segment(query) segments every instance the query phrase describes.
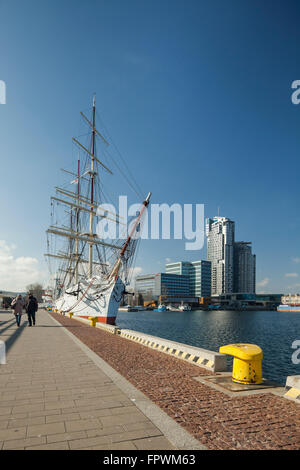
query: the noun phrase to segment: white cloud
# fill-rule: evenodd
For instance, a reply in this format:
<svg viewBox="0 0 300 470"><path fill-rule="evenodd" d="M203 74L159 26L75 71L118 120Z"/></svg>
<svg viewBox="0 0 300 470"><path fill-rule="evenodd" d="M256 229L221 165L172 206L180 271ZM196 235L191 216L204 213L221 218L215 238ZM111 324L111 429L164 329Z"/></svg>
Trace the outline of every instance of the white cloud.
<svg viewBox="0 0 300 470"><path fill-rule="evenodd" d="M257 283L257 286L262 287L266 286L269 282L271 280L268 278L264 278L263 280Z"/></svg>
<svg viewBox="0 0 300 470"><path fill-rule="evenodd" d="M298 274L296 273L287 273L286 272L285 277L298 277Z"/></svg>
<svg viewBox="0 0 300 470"><path fill-rule="evenodd" d="M296 258L292 258L292 261L296 263L300 263L300 258L298 257L294 257Z"/></svg>
<svg viewBox="0 0 300 470"><path fill-rule="evenodd" d="M143 270L142 267L137 266L133 268L132 278L134 278L140 274L141 274Z"/></svg>
<svg viewBox="0 0 300 470"><path fill-rule="evenodd" d="M9 244L4 240L0 240L0 289L10 291L22 292L26 291L26 286L35 282L39 282L43 284L46 278L46 273L41 270L37 258L21 256L16 258L13 253L17 246L13 244Z"/></svg>
<svg viewBox="0 0 300 470"><path fill-rule="evenodd" d="M135 278L142 273L143 270L142 267L137 266L133 268L131 276L130 283L128 287L133 288L134 288L135 282Z"/></svg>

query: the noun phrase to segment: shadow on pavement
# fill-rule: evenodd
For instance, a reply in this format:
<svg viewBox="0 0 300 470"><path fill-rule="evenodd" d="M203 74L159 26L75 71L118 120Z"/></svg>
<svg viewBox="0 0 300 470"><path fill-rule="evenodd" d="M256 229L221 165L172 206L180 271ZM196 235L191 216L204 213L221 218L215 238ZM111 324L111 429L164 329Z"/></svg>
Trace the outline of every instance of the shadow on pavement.
<svg viewBox="0 0 300 470"><path fill-rule="evenodd" d="M25 321L20 325L19 329L18 326L15 331L12 334L7 340L5 340L6 351L7 351L11 348L15 341L16 341L23 331L25 327L27 327L28 322L26 321ZM5 328L6 329L9 327ZM1 331L0 333L2 333Z"/></svg>
<svg viewBox="0 0 300 470"><path fill-rule="evenodd" d="M10 327L14 325L12 324L16 324L16 320L14 318L10 320L5 322L2 322L0 325L0 327L2 326L2 323L4 324L8 323L10 324L4 327L4 328L0 328L0 333L0 335L4 333L7 329L12 328Z"/></svg>

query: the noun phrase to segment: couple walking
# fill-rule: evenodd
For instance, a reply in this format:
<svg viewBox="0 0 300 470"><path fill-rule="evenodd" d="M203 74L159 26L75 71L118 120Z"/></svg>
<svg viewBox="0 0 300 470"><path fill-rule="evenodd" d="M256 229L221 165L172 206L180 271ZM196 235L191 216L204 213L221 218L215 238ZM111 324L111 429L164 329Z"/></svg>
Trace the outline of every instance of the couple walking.
<svg viewBox="0 0 300 470"><path fill-rule="evenodd" d="M35 314L38 309L38 303L35 297L31 294L29 294L27 299L26 301L21 297L23 296L19 295L12 301L11 306L13 308L14 312L16 318L17 326L20 327L21 319L23 313L23 309L25 308L28 318L29 326L35 325Z"/></svg>

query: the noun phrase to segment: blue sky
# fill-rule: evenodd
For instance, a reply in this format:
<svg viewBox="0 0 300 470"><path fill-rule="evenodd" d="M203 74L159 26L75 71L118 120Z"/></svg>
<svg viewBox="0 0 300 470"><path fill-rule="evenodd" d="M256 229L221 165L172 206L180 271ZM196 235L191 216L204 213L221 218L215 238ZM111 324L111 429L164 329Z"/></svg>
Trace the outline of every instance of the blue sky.
<svg viewBox="0 0 300 470"><path fill-rule="evenodd" d="M50 197L61 180L59 168L69 168L74 160L71 138L79 132L80 113L90 106L93 93L97 94L97 109L145 193L152 190L154 203L205 203L205 216L215 216L220 206L220 214L236 220L236 240L252 241L257 258L257 291L292 292L300 291L299 201L300 107L291 103L291 82L300 79L298 5L296 1L255 1L235 0L221 1L146 0L32 1L0 0L0 41L1 47L0 80L6 81L7 103L0 106L0 147L1 169L0 200L1 214L0 231L1 289L13 284L13 274L18 276L18 283L44 276L47 269L43 256L46 241L45 232L50 221ZM165 260L202 259L206 252L185 252L183 241L149 241L142 242L136 264L146 272L164 270Z"/></svg>

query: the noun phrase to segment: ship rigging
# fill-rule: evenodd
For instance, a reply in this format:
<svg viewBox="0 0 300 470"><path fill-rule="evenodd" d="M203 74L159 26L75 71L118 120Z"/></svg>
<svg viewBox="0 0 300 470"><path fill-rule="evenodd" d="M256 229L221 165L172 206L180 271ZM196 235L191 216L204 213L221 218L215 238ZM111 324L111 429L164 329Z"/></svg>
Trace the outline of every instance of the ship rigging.
<svg viewBox="0 0 300 470"><path fill-rule="evenodd" d="M97 140L102 148L102 155L107 157L120 169L111 153L108 154L109 138L96 128L96 108L94 95L91 120L82 112L80 113L84 123L88 128L88 142L85 146L78 138L73 137L72 140L78 154L76 171L62 170L69 178L68 184L61 187L56 187L56 195L51 198L52 220L47 232L47 257L53 278L53 302L56 309L64 313L71 312L75 315L85 317L96 317L99 322L114 324L119 306L131 276L142 224L151 194L150 192L144 200L134 220L130 221L130 230L119 215L114 212L100 208L105 195L103 181L104 174L114 175L109 166L97 154ZM97 219L111 221L118 225L119 233L124 235L116 239L102 238L95 228ZM127 180L136 192L140 192L132 174ZM77 186L75 191L70 189L70 185ZM54 260L56 269L51 269Z"/></svg>

